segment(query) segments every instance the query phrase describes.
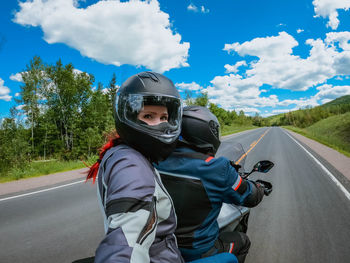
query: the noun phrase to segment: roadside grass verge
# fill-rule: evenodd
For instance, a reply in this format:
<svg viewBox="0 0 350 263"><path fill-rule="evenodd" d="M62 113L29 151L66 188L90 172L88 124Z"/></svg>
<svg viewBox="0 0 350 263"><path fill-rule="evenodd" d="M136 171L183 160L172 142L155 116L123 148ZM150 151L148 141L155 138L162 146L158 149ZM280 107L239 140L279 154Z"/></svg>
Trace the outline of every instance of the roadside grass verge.
<svg viewBox="0 0 350 263"><path fill-rule="evenodd" d="M62 161L54 159L52 160L41 160L33 161L26 165L20 168L16 167L7 172L0 175L0 183L2 183L21 179L40 176L59 172L63 172L82 168L86 167L81 160L73 161ZM250 125L246 126L239 126L236 124L229 126L224 126L221 132L223 136L247 130L258 128L258 127ZM92 165L96 160L98 156L93 156L84 161L89 165Z"/></svg>
<svg viewBox="0 0 350 263"><path fill-rule="evenodd" d="M1 183L32 177L36 177L49 174L68 171L82 168L86 167L81 160L71 161L47 160L45 161L34 161L20 168L14 168L4 174L0 174L0 183ZM97 157L90 157L86 162L89 166L96 161Z"/></svg>
<svg viewBox="0 0 350 263"><path fill-rule="evenodd" d="M336 150L349 157L350 157L350 112L344 114L333 116L326 119L320 121L308 127L303 129L292 126L282 126L285 128L291 130L311 139L315 140L332 148Z"/></svg>
<svg viewBox="0 0 350 263"><path fill-rule="evenodd" d="M239 126L235 124L228 126L227 125L223 126L222 130L221 131L221 136L229 135L232 134L247 130L259 128L259 127L251 125L245 126Z"/></svg>

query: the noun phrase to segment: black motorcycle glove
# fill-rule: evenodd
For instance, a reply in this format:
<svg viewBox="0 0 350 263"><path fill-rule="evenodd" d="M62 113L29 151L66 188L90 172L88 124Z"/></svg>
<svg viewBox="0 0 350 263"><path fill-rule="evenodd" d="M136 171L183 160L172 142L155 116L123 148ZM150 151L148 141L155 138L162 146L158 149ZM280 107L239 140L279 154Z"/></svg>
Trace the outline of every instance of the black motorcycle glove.
<svg viewBox="0 0 350 263"><path fill-rule="evenodd" d="M251 188L251 193L245 200L243 205L247 207L254 207L258 205L262 200L264 196L264 191L265 187L259 183L253 181L249 181L251 184L252 190Z"/></svg>
<svg viewBox="0 0 350 263"><path fill-rule="evenodd" d="M231 166L234 167L237 172L238 172L238 171L242 166L238 164L234 164L236 163L234 161L230 161Z"/></svg>
<svg viewBox="0 0 350 263"><path fill-rule="evenodd" d="M263 186L264 188L264 193L267 197L272 191L272 184L269 182L261 180L258 180L255 182Z"/></svg>

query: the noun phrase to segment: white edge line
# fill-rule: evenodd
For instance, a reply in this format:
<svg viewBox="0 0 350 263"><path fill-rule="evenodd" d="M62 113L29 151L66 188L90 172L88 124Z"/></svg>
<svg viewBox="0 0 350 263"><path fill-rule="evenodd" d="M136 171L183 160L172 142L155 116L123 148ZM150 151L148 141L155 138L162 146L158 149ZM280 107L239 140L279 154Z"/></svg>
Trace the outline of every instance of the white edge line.
<svg viewBox="0 0 350 263"><path fill-rule="evenodd" d="M49 191L61 188L72 185L80 183L86 181L84 180L86 179L75 182L54 187L46 189L36 191L23 194L9 197L1 199L0 198L0 202L21 197L27 196L35 194Z"/></svg>
<svg viewBox="0 0 350 263"><path fill-rule="evenodd" d="M295 143L299 145L303 150L311 156L314 160L326 173L332 180L340 189L350 201L350 194L347 190L336 178L325 166L304 147L295 139L291 136L288 132L284 131L291 139L295 141Z"/></svg>

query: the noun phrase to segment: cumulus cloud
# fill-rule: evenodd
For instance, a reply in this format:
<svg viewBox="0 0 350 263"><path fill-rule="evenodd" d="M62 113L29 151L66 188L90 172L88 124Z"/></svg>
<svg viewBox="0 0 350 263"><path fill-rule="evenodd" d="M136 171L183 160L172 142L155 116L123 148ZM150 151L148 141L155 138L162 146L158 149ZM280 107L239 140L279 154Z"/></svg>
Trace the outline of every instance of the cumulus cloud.
<svg viewBox="0 0 350 263"><path fill-rule="evenodd" d="M10 91L10 89L8 87L4 86L4 80L0 78L0 100L9 101L12 99L12 96L9 95Z"/></svg>
<svg viewBox="0 0 350 263"><path fill-rule="evenodd" d="M350 75L350 32L334 32L328 33L324 39L308 39L305 44L310 46L310 50L308 55L305 59L293 54L293 48L300 44L290 35L285 32L281 32L276 36L271 36L263 38L258 38L242 43L225 44L224 50L230 53L236 53L241 56L252 56L257 58L248 63L240 61L233 65L226 64L225 66L227 75L213 77L212 85L203 90L207 92L211 102L218 104L226 109L242 108L277 107L275 106L286 107L294 104L296 109L308 106L317 106L332 94L336 97L345 94L346 88L336 88L331 91L319 90L318 95L308 98L302 98L298 100L286 100L280 101L276 95L264 96L262 93L266 92L266 88L277 89L288 89L294 91L305 91L312 87L324 84L327 80L340 76L346 77ZM246 67L238 74L238 67L243 65Z"/></svg>
<svg viewBox="0 0 350 263"><path fill-rule="evenodd" d="M328 18L329 20L327 24L327 27L331 27L333 30L337 29L340 22L338 18L338 10L341 9L348 11L350 7L350 1L348 0L314 0L313 2L315 14L316 14L315 17L319 17Z"/></svg>
<svg viewBox="0 0 350 263"><path fill-rule="evenodd" d="M24 82L23 81L21 73L17 73L15 74L11 74L9 78L14 81L20 82Z"/></svg>
<svg viewBox="0 0 350 263"><path fill-rule="evenodd" d="M249 64L250 68L245 72L248 77L253 78L262 83L270 85L275 88L295 90L305 90L322 83L328 79L338 75L346 75L350 74L350 55L349 48L350 32L332 32L327 34L325 41L318 39L314 40L310 39L305 42L311 47L308 57L305 59L293 54L293 48L300 44L290 35L285 32L280 32L278 36L262 38L258 38L242 43L225 44L224 50L230 53L235 52L242 56L254 56L259 58Z"/></svg>
<svg viewBox="0 0 350 263"><path fill-rule="evenodd" d="M100 1L85 8L79 8L76 0L34 0L19 3L20 10L15 14L14 22L26 26L41 27L44 33L44 39L49 43L63 43L79 51L83 55L102 63L116 65L129 64L137 66L144 66L150 69L161 72L176 68L188 66L187 60L190 43L182 42L180 34L172 31L168 14L160 10L158 0L149 0L145 1L135 0L127 2L121 2L117 0Z"/></svg>
<svg viewBox="0 0 350 263"><path fill-rule="evenodd" d="M198 91L203 89L200 85L195 82L187 83L181 82L183 83L176 83L175 86L178 87L180 91L186 91L184 90L194 91Z"/></svg>
<svg viewBox="0 0 350 263"><path fill-rule="evenodd" d="M265 97L260 97L262 91L258 88L263 84L253 78L244 78L237 74L231 74L223 76L216 76L211 82L212 85L202 90L205 92L207 92L211 102L219 105L227 110L234 110L246 108L253 108L269 106L274 107L279 101L276 95L272 95Z"/></svg>
<svg viewBox="0 0 350 263"><path fill-rule="evenodd" d="M277 114L286 113L292 111L289 109L276 109L271 111L273 112L271 113Z"/></svg>
<svg viewBox="0 0 350 263"><path fill-rule="evenodd" d="M234 65L230 65L228 64L224 65L225 69L226 69L226 73L236 73L238 72L238 68L242 66L247 66L247 65L246 61L239 61Z"/></svg>
<svg viewBox="0 0 350 263"><path fill-rule="evenodd" d="M195 12L208 13L211 11L203 6L198 7L192 3L191 3L187 6L187 10L190 11Z"/></svg>
<svg viewBox="0 0 350 263"><path fill-rule="evenodd" d="M305 31L303 29L298 29L296 30L299 35L302 31L303 32Z"/></svg>
<svg viewBox="0 0 350 263"><path fill-rule="evenodd" d="M323 104L327 102L342 96L346 95L350 95L350 86L346 85L342 86L334 86L327 84L317 87L318 93L313 97L317 100L321 100Z"/></svg>
<svg viewBox="0 0 350 263"><path fill-rule="evenodd" d="M245 107L241 108L236 108L235 111L238 112L242 110L243 111L245 112L243 113L260 113L260 110L255 108Z"/></svg>

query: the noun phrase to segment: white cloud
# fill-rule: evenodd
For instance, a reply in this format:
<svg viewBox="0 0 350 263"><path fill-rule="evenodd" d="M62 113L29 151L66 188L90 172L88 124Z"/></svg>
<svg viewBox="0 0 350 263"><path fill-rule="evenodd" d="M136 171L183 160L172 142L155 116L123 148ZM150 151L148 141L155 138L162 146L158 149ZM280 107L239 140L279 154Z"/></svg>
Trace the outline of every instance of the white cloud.
<svg viewBox="0 0 350 263"><path fill-rule="evenodd" d="M305 91L312 87L324 84L329 79L341 76L345 78L350 75L350 48L349 44L350 36L350 32L336 32L328 33L324 40L318 39L310 39L305 42L310 46L309 54L305 59L293 54L293 48L300 44L293 37L285 32L282 32L277 36L262 38L258 38L242 43L225 44L224 50L231 52L235 52L241 56L254 56L258 58L245 65L241 60L232 65L226 64L225 67L228 73L235 73L221 76L215 76L211 82L212 85L203 90L209 93L208 94L210 101L218 104L226 109L270 107L294 105L296 109L319 105L320 101L327 99L333 94L335 96L340 96L346 92L347 88L340 88L332 89L332 92L323 90L316 95L309 98L303 98L296 100L286 100L280 101L276 95L262 97L262 93L265 92L267 87L283 89L287 89L295 91ZM239 75L237 68L242 65L246 66Z"/></svg>
<svg viewBox="0 0 350 263"><path fill-rule="evenodd" d="M9 95L10 91L10 89L8 87L4 86L4 80L0 78L0 100L10 101L12 98L13 97Z"/></svg>
<svg viewBox="0 0 350 263"><path fill-rule="evenodd" d="M15 97L19 97L20 95L20 93L15 93Z"/></svg>
<svg viewBox="0 0 350 263"><path fill-rule="evenodd" d="M195 12L198 12L198 7L191 3L187 6L187 10Z"/></svg>
<svg viewBox="0 0 350 263"><path fill-rule="evenodd" d="M304 32L304 29L298 29L296 30L299 35L301 32Z"/></svg>
<svg viewBox="0 0 350 263"><path fill-rule="evenodd" d="M200 85L195 82L190 83L186 83L182 82L183 83L176 83L175 86L179 88L181 92L182 91L186 90L193 91L198 91L203 89Z"/></svg>
<svg viewBox="0 0 350 263"><path fill-rule="evenodd" d="M277 114L290 112L292 110L288 109L275 109L277 110L272 110L272 113Z"/></svg>
<svg viewBox="0 0 350 263"><path fill-rule="evenodd" d="M200 11L201 9L201 13L209 13L209 11L211 11L203 6L202 5Z"/></svg>
<svg viewBox="0 0 350 263"><path fill-rule="evenodd" d="M24 106L27 106L24 104L20 105L19 105L15 108L18 110L22 110Z"/></svg>
<svg viewBox="0 0 350 263"><path fill-rule="evenodd" d="M294 109L288 109L292 111L295 110L296 110L301 108L318 106L319 104L314 96L313 96L309 98L302 98L295 100L289 100L289 99L281 101L276 104L279 106L286 106L295 105Z"/></svg>
<svg viewBox="0 0 350 263"><path fill-rule="evenodd" d="M235 111L238 112L242 110L243 110L245 114L248 113L260 113L260 110L259 110L255 108L246 107L242 108L236 108Z"/></svg>
<svg viewBox="0 0 350 263"><path fill-rule="evenodd" d="M338 18L338 9L343 9L347 11L350 7L350 1L348 0L315 0L311 3L313 3L316 16L314 17L319 17L328 18L329 20L327 24L327 27L331 27L334 31L338 26L340 22Z"/></svg>
<svg viewBox="0 0 350 263"><path fill-rule="evenodd" d="M74 74L79 74L84 73L84 72L78 69L74 68L73 71Z"/></svg>
<svg viewBox="0 0 350 263"><path fill-rule="evenodd" d="M200 6L200 8L195 5L192 3L191 3L187 6L187 10L190 11L195 12L208 13L211 11L203 6Z"/></svg>
<svg viewBox="0 0 350 263"><path fill-rule="evenodd" d="M329 101L345 95L350 95L350 86L346 85L342 86L334 86L327 84L317 87L317 91L318 90L320 91L313 97L317 100L321 100L322 102L322 104L327 102Z"/></svg>
<svg viewBox="0 0 350 263"><path fill-rule="evenodd" d="M20 11L15 14L14 22L26 26L40 26L44 33L44 39L49 43L63 43L75 49L79 50L81 54L102 63L116 65L129 64L139 66L144 66L150 69L161 72L176 68L188 66L187 60L190 43L186 42L181 43L181 35L172 31L168 13L161 11L157 0L148 0L144 1L136 0L125 2L117 0L100 1L85 8L79 8L76 0L33 0L19 3Z"/></svg>
<svg viewBox="0 0 350 263"><path fill-rule="evenodd" d="M9 78L14 81L20 82L24 82L23 81L21 73L17 73L15 74L11 74L11 76Z"/></svg>
<svg viewBox="0 0 350 263"><path fill-rule="evenodd" d="M207 92L211 102L219 105L227 110L233 110L239 108L241 109L246 108L252 108L269 106L274 107L278 103L278 99L276 95L271 95L267 97L259 97L262 91L258 89L262 84L254 78L244 78L237 74L230 74L223 76L216 76L211 82L212 86L210 86L203 90L203 91Z"/></svg>
<svg viewBox="0 0 350 263"><path fill-rule="evenodd" d="M242 43L225 44L224 50L231 52L236 52L242 56L248 55L257 57L259 59L250 63L250 69L246 70L247 77L251 77L264 84L268 84L275 88L295 90L306 90L313 86L324 83L328 79L338 75L346 75L350 74L350 54L349 45L347 42L350 38L350 32L334 32L327 34L325 41L319 39L315 40L311 39L307 40L306 44L311 46L309 56L305 59L299 57L293 54L293 48L299 44L293 37L285 32L280 32L278 36L262 38L258 38ZM335 43L340 43L337 49Z"/></svg>
<svg viewBox="0 0 350 263"><path fill-rule="evenodd" d="M236 73L238 72L238 68L242 66L247 66L247 65L246 61L239 61L234 65L230 65L228 64L224 65L225 69L226 69L226 73Z"/></svg>

